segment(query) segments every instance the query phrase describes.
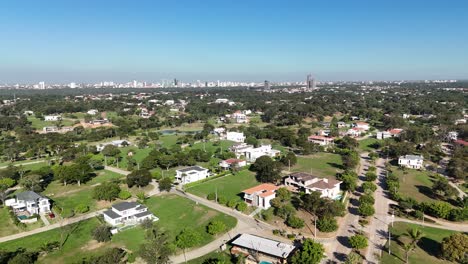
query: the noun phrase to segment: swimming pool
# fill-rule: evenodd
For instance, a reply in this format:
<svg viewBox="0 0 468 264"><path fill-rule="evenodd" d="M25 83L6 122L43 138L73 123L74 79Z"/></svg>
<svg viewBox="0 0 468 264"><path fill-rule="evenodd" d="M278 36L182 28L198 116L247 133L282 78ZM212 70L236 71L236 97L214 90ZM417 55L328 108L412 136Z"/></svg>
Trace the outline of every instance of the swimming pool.
<svg viewBox="0 0 468 264"><path fill-rule="evenodd" d="M258 264L273 264L270 262L266 261L262 261Z"/></svg>
<svg viewBox="0 0 468 264"><path fill-rule="evenodd" d="M28 218L26 215L19 215L18 218L20 220L24 220Z"/></svg>

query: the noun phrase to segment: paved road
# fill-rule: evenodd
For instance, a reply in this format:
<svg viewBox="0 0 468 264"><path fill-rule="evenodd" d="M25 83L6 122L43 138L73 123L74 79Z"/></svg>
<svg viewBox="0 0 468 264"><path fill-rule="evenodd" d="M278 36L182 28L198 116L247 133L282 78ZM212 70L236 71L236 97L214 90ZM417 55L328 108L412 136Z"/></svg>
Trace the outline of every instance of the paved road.
<svg viewBox="0 0 468 264"><path fill-rule="evenodd" d="M103 214L101 213L107 209L102 209L104 210L101 210L86 214L71 218L64 219L62 222L60 222L46 226L42 227L29 231L3 237L0 238L0 243L25 237L54 229L63 226L68 225L91 218L92 218L101 214Z"/></svg>

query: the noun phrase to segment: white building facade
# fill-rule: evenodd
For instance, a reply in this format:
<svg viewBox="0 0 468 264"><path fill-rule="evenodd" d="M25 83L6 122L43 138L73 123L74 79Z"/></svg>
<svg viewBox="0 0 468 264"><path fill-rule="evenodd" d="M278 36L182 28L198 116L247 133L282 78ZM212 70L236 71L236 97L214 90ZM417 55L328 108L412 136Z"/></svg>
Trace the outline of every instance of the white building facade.
<svg viewBox="0 0 468 264"><path fill-rule="evenodd" d="M406 155L404 156L400 156L398 160L398 162L399 166L408 168L417 169L421 169L423 166L423 157L419 155Z"/></svg>
<svg viewBox="0 0 468 264"><path fill-rule="evenodd" d="M176 182L183 185L188 183L195 182L200 180L205 179L210 176L208 170L200 166L191 166L193 167L189 167L182 169L176 170Z"/></svg>

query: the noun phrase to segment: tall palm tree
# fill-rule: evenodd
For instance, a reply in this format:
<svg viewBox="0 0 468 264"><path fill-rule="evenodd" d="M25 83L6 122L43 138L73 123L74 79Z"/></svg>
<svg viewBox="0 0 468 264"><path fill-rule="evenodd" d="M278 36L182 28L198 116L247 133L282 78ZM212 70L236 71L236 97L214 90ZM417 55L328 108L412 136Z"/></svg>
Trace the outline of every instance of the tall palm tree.
<svg viewBox="0 0 468 264"><path fill-rule="evenodd" d="M410 250L411 252L414 248L414 244L412 243L404 243L403 246L404 252L405 250L406 258L406 263L409 263L409 256Z"/></svg>
<svg viewBox="0 0 468 264"><path fill-rule="evenodd" d="M417 228L407 229L406 235L411 239L411 243L413 246L417 246L416 245L419 241L424 235L422 231Z"/></svg>

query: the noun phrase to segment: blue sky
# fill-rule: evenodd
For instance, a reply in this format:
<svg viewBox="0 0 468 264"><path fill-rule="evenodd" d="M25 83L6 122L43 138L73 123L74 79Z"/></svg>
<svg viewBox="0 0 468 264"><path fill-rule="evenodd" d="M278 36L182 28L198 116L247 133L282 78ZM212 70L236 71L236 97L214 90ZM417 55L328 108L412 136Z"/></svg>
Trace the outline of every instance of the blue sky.
<svg viewBox="0 0 468 264"><path fill-rule="evenodd" d="M109 80L124 81L135 79L150 81L175 78L187 81L199 79L204 80L302 80L310 71L320 80L372 80L468 78L468 1L372 0L315 1L273 0L200 1L194 0L140 1L108 0L14 1L0 2L0 82L72 82Z"/></svg>

